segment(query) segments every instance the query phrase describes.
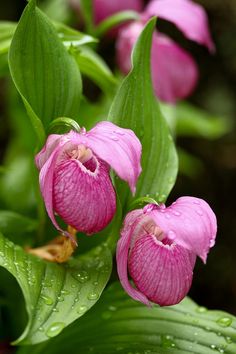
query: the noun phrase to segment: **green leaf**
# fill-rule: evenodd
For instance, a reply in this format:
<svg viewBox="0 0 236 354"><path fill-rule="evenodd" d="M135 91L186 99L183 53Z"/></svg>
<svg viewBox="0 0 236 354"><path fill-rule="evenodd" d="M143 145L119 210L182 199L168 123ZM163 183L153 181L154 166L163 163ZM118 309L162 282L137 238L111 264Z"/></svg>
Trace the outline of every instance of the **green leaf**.
<svg viewBox="0 0 236 354"><path fill-rule="evenodd" d="M80 127L78 123L72 119L65 117L61 117L57 118L51 122L48 129L50 133L55 133L61 134L69 131L70 130L74 130L78 132L80 131Z"/></svg>
<svg viewBox="0 0 236 354"><path fill-rule="evenodd" d="M19 214L15 212L4 210L0 210L0 232L7 236L8 237L14 235L15 237L24 236L25 234L26 233L31 232L36 230L38 225L37 221L24 216Z"/></svg>
<svg viewBox="0 0 236 354"><path fill-rule="evenodd" d="M229 120L211 114L205 111L186 102L182 102L177 105L176 110L176 131L177 135L195 137L200 137L208 139L216 139L220 137L229 132L231 127Z"/></svg>
<svg viewBox="0 0 236 354"><path fill-rule="evenodd" d="M70 21L71 17L71 4L66 0L45 0L47 1L40 2L40 7L45 14L50 18L56 21L59 21L64 23Z"/></svg>
<svg viewBox="0 0 236 354"><path fill-rule="evenodd" d="M62 23L53 21L54 22L52 22L57 31L59 37L65 46L68 47L72 45L76 46L80 46L86 44L95 43L99 40L89 35L76 30Z"/></svg>
<svg viewBox="0 0 236 354"><path fill-rule="evenodd" d="M32 156L27 155L23 154L18 154L18 156L9 156L8 160L6 164L4 173L2 173L0 180L0 200L3 202L7 209L10 209L19 212L25 213L34 210L35 206L35 199L32 176L33 170L33 163Z"/></svg>
<svg viewBox="0 0 236 354"><path fill-rule="evenodd" d="M80 9L82 13L83 17L83 18L85 22L86 29L88 33L92 33L93 31L94 24L93 21L93 5L92 0L80 0Z"/></svg>
<svg viewBox="0 0 236 354"><path fill-rule="evenodd" d="M76 319L80 317L95 304L103 290L109 278L112 266L112 258L109 249L103 245L93 250L89 253L78 257L78 259L72 259L68 264L62 265L46 262L27 253L21 248L0 235L0 265L10 272L16 279L22 290L25 300L28 317L28 323L22 335L13 343L18 344L35 344L46 340L59 334L65 327Z"/></svg>
<svg viewBox="0 0 236 354"><path fill-rule="evenodd" d="M72 352L78 354L90 353L95 354L109 354L113 353L126 354L169 354L212 354L219 353L236 354L236 317L221 311L209 311L205 308L199 306L191 300L187 298L177 305L170 307L157 307L149 308L131 299L121 290L120 285L116 283L111 286L103 295L99 303L85 316L71 326L55 339L42 345L21 349L17 354L44 354L62 354L66 352Z"/></svg>
<svg viewBox="0 0 236 354"><path fill-rule="evenodd" d="M127 11L123 11L116 13L113 15L109 17L104 20L97 26L95 31L96 35L96 36L100 37L102 36L111 29L116 26L125 22L133 20L140 20L140 14L134 11L128 10Z"/></svg>
<svg viewBox="0 0 236 354"><path fill-rule="evenodd" d="M11 40L16 28L16 24L13 22L4 21L0 21L0 55L7 53L11 42Z"/></svg>
<svg viewBox="0 0 236 354"><path fill-rule="evenodd" d="M79 70L74 58L71 57L59 39L55 30L49 19L36 7L32 0L27 6L23 13L16 30L12 42L9 53L9 62L11 74L14 82L23 100L34 127L42 143L44 137L43 129L40 118L46 128L50 121L59 116L66 116L74 118L78 115L79 103L81 95L81 79Z"/></svg>
<svg viewBox="0 0 236 354"><path fill-rule="evenodd" d="M99 87L106 93L111 94L114 89L116 88L117 82L111 71L105 62L96 52L89 48L84 46L77 48L71 47L70 52L75 58L82 73L96 83L98 87Z"/></svg>
<svg viewBox="0 0 236 354"><path fill-rule="evenodd" d="M180 173L191 178L199 177L199 176L204 170L204 165L202 161L198 158L185 150L180 148L178 148L179 166L179 173Z"/></svg>
<svg viewBox="0 0 236 354"><path fill-rule="evenodd" d="M118 125L123 127L132 129L139 138L142 144L142 173L138 181L136 197L148 195L153 196L160 202L164 202L171 190L174 184L177 172L177 156L173 140L166 122L161 113L156 98L153 93L150 69L150 52L152 40L152 35L155 25L155 19L151 19L141 34L137 42L133 51L133 69L124 80L112 104L109 115L109 119ZM125 195L123 190L120 195Z"/></svg>

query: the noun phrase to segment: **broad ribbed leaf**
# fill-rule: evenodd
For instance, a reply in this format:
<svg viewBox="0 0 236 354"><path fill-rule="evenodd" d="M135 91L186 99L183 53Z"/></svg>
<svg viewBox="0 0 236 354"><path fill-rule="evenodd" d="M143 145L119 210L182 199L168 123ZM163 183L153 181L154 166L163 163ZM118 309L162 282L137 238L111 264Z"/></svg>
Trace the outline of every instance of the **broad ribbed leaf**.
<svg viewBox="0 0 236 354"><path fill-rule="evenodd" d="M15 245L0 234L0 265L10 272L16 279L22 290L24 297L29 318L27 326L24 332L21 336L15 343L20 344L35 344L46 340L59 334L65 327L76 319L80 317L96 303L108 280L110 275L112 264L112 259L111 254L108 248L104 246L99 246L91 252L72 260L68 264L60 265L44 261L27 253L19 246Z"/></svg>
<svg viewBox="0 0 236 354"><path fill-rule="evenodd" d="M81 95L81 79L79 70L74 58L70 56L61 42L51 22L35 5L35 1L31 0L24 11L13 37L9 53L9 62L11 74L14 82L25 103L28 112L37 131L41 129L39 118L47 128L50 121L55 118L61 116L66 116L74 118L78 115L79 103Z"/></svg>
<svg viewBox="0 0 236 354"><path fill-rule="evenodd" d="M126 354L188 354L192 353L199 354L214 354L219 353L236 354L236 317L221 311L208 311L205 307L200 307L187 297L180 304L170 307L157 307L149 308L129 298L121 289L119 284L113 284L104 294L98 304L82 318L69 327L59 336L53 340L42 345L20 350L18 354L62 354L69 352L76 354L90 353L95 354L109 354L113 353Z"/></svg>
<svg viewBox="0 0 236 354"><path fill-rule="evenodd" d="M155 19L151 19L145 27L138 40L133 51L133 69L124 80L113 102L108 119L123 127L132 129L142 142L142 173L139 179L138 183L136 196L144 196L148 194L156 197L157 201L164 202L166 199L174 184L177 172L177 156L173 140L166 122L161 114L157 100L153 93L150 69L150 52L152 39L152 35L155 25Z"/></svg>
<svg viewBox="0 0 236 354"><path fill-rule="evenodd" d="M25 234L36 230L38 226L38 222L35 220L24 216L18 213L12 211L4 210L0 210L0 232L7 236L7 237L10 236L14 235L16 237L20 237L25 236Z"/></svg>

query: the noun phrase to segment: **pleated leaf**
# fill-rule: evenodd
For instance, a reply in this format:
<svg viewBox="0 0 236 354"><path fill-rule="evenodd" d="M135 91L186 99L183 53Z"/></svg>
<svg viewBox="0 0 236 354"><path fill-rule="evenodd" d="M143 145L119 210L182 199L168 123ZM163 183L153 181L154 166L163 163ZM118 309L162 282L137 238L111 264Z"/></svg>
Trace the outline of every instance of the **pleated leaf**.
<svg viewBox="0 0 236 354"><path fill-rule="evenodd" d="M0 265L10 272L16 279L20 286L24 296L28 315L28 323L22 335L15 342L15 344L34 344L44 341L57 335L69 324L80 317L96 303L102 292L110 276L112 265L112 258L109 249L103 245L99 246L88 253L71 260L68 264L60 265L44 261L25 252L21 247L14 244L0 234Z"/></svg>
<svg viewBox="0 0 236 354"><path fill-rule="evenodd" d="M105 292L97 305L82 318L64 331L60 336L45 344L20 350L18 354L62 354L66 352L72 352L76 354L90 353L95 354L109 354L113 353L126 354L213 354L219 353L236 354L236 317L221 311L211 311L199 306L189 298L185 298L180 304L170 307L157 307L149 308L131 299L124 293L119 284L115 283Z"/></svg>

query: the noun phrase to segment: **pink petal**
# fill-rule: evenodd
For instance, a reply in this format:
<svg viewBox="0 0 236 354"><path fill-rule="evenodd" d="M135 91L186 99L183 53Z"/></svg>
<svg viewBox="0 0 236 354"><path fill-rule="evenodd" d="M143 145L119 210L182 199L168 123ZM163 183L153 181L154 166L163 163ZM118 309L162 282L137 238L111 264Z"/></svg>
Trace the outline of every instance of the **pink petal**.
<svg viewBox="0 0 236 354"><path fill-rule="evenodd" d="M53 185L53 205L55 210L58 214L67 224L72 226L76 229L89 235L100 231L107 226L113 217L116 210L116 196L110 178L108 164L94 157L83 164L78 160L66 159L62 160L55 170Z"/></svg>
<svg viewBox="0 0 236 354"><path fill-rule="evenodd" d="M106 18L118 12L128 10L133 10L138 12L142 12L141 11L143 7L143 1L141 0L93 0L93 4L95 23L97 24L99 23Z"/></svg>
<svg viewBox="0 0 236 354"><path fill-rule="evenodd" d="M190 95L196 86L198 79L198 68L193 58L184 50L166 36L159 33L154 32L152 43L151 62L152 78L155 94L163 101L171 103L175 103L178 99L182 99ZM144 27L143 23L137 21L120 31L116 46L117 62L119 67L124 74L127 74L131 68L131 55L133 47Z"/></svg>
<svg viewBox="0 0 236 354"><path fill-rule="evenodd" d="M124 226L121 232L121 237L117 244L116 258L117 264L117 270L120 281L124 289L133 299L141 302L149 306L149 301L145 294L140 291L132 286L129 281L128 276L128 256L131 242L131 238L135 238L138 234L140 230L138 226L140 220L141 221L143 217L143 213L142 209L138 209L131 212L127 215L124 222Z"/></svg>
<svg viewBox="0 0 236 354"><path fill-rule="evenodd" d="M175 24L178 29L184 33L186 37L201 44L206 46L209 50L209 51L213 52L215 48L209 29L208 21L206 13L203 7L189 0L152 0L148 5L143 13L144 17L149 17L156 16L171 22Z"/></svg>
<svg viewBox="0 0 236 354"><path fill-rule="evenodd" d="M61 135L56 134L52 134L48 136L45 146L42 149L35 157L35 162L38 169L41 169L44 164L48 159L51 154L59 142L59 140L61 137Z"/></svg>
<svg viewBox="0 0 236 354"><path fill-rule="evenodd" d="M128 182L132 193L135 193L135 186L138 178L141 172L141 167L140 163L141 155L141 143L132 130L121 128L109 122L100 122L86 134L86 145L91 148L97 156L108 163L115 171L120 178Z"/></svg>
<svg viewBox="0 0 236 354"><path fill-rule="evenodd" d="M57 160L63 149L63 145L58 144L58 145L51 154L47 161L45 162L40 171L39 178L40 187L43 198L48 215L54 225L59 231L63 232L63 231L59 226L56 220L54 215L53 200L53 189L54 175L54 171L57 161Z"/></svg>
<svg viewBox="0 0 236 354"><path fill-rule="evenodd" d="M154 33L152 45L151 61L152 65L152 79L154 88L156 95L163 101L170 103L175 103L178 99L182 99L190 95L196 86L198 79L198 68L193 58L188 53L167 37L159 33L158 34Z"/></svg>
<svg viewBox="0 0 236 354"><path fill-rule="evenodd" d="M205 262L210 248L214 246L217 228L216 217L209 205L202 199L191 197L181 197L169 207L165 209L164 206L154 208L149 214L149 215L153 220L163 231L167 237L179 245L196 254Z"/></svg>
<svg viewBox="0 0 236 354"><path fill-rule="evenodd" d="M121 71L126 75L130 71L131 67L131 56L132 50L139 36L144 28L145 25L140 21L135 21L130 24L125 26L119 33L118 40L117 38L116 45L116 57L117 63Z"/></svg>
<svg viewBox="0 0 236 354"><path fill-rule="evenodd" d="M192 255L189 251L178 245L164 240L162 242L157 240L154 236L146 235L137 240L130 252L128 265L130 274L136 286L141 292L147 296L149 300L162 306L167 306L177 304L185 297L189 290L192 282L193 268L196 257Z"/></svg>

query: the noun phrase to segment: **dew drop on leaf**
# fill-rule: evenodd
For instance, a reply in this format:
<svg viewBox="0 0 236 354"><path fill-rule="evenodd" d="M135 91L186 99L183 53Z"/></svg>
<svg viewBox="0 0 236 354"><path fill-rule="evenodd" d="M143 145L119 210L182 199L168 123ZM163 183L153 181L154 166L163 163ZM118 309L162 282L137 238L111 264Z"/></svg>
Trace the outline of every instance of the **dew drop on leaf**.
<svg viewBox="0 0 236 354"><path fill-rule="evenodd" d="M63 322L56 322L54 323L47 329L46 334L48 337L52 337L56 336L64 329L65 325Z"/></svg>
<svg viewBox="0 0 236 354"><path fill-rule="evenodd" d="M162 335L161 338L161 346L164 348L172 348L176 347L176 345L174 341L172 336L168 335Z"/></svg>
<svg viewBox="0 0 236 354"><path fill-rule="evenodd" d="M53 299L45 295L41 295L41 297L46 305L52 305L53 303Z"/></svg>
<svg viewBox="0 0 236 354"><path fill-rule="evenodd" d="M89 280L89 276L87 272L86 271L82 271L78 273L77 272L76 277L80 283L84 283L88 281Z"/></svg>
<svg viewBox="0 0 236 354"><path fill-rule="evenodd" d="M232 318L228 317L223 317L219 318L216 322L218 322L216 323L223 327L229 327L232 323Z"/></svg>
<svg viewBox="0 0 236 354"><path fill-rule="evenodd" d="M102 314L102 318L106 320L110 319L112 317L112 313L109 311L104 311Z"/></svg>
<svg viewBox="0 0 236 354"><path fill-rule="evenodd" d="M88 299L91 300L97 300L99 296L96 292L90 292L92 293L88 294Z"/></svg>
<svg viewBox="0 0 236 354"><path fill-rule="evenodd" d="M86 309L88 309L86 305L82 305L77 308L77 312L78 314L82 314L88 310Z"/></svg>
<svg viewBox="0 0 236 354"><path fill-rule="evenodd" d="M196 312L201 313L206 313L207 312L207 308L202 306L200 306L196 308Z"/></svg>

